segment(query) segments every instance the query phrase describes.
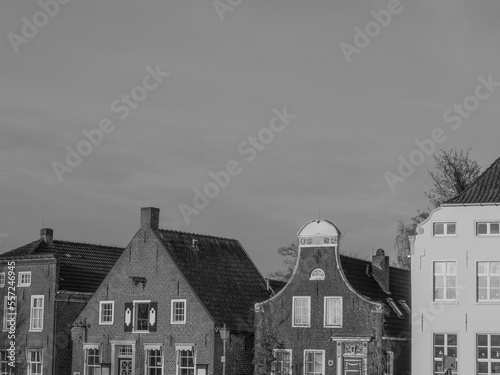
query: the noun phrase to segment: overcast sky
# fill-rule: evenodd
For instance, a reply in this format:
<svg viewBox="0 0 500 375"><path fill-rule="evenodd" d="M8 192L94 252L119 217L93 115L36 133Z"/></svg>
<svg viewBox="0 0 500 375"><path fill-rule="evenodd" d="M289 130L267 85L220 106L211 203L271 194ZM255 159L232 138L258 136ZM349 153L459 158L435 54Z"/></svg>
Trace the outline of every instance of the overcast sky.
<svg viewBox="0 0 500 375"><path fill-rule="evenodd" d="M384 175L387 171L398 177L399 156L419 162L416 142L441 133L436 148L472 148L470 156L486 167L500 155L498 148L500 87L490 82L500 82L500 3L496 0L478 2L441 0L362 1L344 0L221 0L215 4L210 0L108 0L66 1L43 8L34 0L19 0L0 3L0 251L6 251L37 239L42 225L53 228L56 239L126 246L140 226L140 207L153 206L161 208L161 228L238 238L264 275L282 267L275 249L294 240L300 227L320 214L348 233L340 245L346 253L370 257L372 249L385 248L392 257L397 220L406 220L429 204L423 193L432 186L426 169L433 166L431 154L404 179L400 176L391 190ZM103 140L71 167L66 160L69 148L86 154L84 130L98 129L104 123ZM205 189L213 196L197 214L182 215L179 207L193 207L194 189ZM229 183L215 194L210 175L226 169L231 160L234 168ZM469 110L455 111L453 105L465 103ZM285 124L274 114L286 111ZM257 146L250 145L248 136L257 136Z"/></svg>

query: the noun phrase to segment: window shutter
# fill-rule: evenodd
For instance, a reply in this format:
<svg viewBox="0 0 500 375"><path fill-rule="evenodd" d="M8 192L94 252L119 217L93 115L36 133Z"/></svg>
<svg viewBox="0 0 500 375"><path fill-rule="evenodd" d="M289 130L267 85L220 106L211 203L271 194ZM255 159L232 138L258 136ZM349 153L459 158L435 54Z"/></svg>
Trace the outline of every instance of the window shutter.
<svg viewBox="0 0 500 375"><path fill-rule="evenodd" d="M156 332L157 330L157 323L158 319L157 310L157 302L150 302L149 307L149 331L152 332Z"/></svg>
<svg viewBox="0 0 500 375"><path fill-rule="evenodd" d="M132 318L133 316L133 303L125 303L124 314L124 331L127 332L132 332L133 326Z"/></svg>

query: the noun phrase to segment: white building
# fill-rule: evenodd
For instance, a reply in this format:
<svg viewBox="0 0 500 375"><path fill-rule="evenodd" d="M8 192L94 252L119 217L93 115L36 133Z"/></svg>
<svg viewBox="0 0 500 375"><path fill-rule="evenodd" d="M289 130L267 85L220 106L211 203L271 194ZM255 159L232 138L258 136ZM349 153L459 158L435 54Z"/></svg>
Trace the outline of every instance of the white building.
<svg viewBox="0 0 500 375"><path fill-rule="evenodd" d="M430 214L429 218L418 226L411 253L412 303L412 375L442 374L450 367L453 374L466 375L500 374L500 159L497 159L478 179L475 183L460 195L448 201Z"/></svg>

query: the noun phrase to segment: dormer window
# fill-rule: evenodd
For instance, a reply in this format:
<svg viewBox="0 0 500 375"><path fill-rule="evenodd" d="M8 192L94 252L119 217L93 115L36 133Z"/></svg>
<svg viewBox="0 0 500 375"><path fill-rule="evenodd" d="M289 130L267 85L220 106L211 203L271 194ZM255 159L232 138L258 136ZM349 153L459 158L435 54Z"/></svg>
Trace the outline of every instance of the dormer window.
<svg viewBox="0 0 500 375"><path fill-rule="evenodd" d="M478 236L495 235L500 235L500 222L496 221L498 222L477 222L476 225L476 235Z"/></svg>
<svg viewBox="0 0 500 375"><path fill-rule="evenodd" d="M436 236L455 236L456 234L456 222L437 222L433 224L433 235Z"/></svg>
<svg viewBox="0 0 500 375"><path fill-rule="evenodd" d="M325 278L325 273L322 269L318 268L312 271L310 276L310 280L324 280Z"/></svg>

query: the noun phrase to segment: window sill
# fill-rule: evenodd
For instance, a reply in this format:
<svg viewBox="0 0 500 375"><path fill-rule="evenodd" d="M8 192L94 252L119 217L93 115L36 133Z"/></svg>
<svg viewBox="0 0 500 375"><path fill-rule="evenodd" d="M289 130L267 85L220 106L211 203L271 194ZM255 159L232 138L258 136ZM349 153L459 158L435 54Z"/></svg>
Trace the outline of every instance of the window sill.
<svg viewBox="0 0 500 375"><path fill-rule="evenodd" d="M331 328L336 329L340 329L343 327L340 325L334 325L336 326L330 325L324 325L324 328Z"/></svg>
<svg viewBox="0 0 500 375"><path fill-rule="evenodd" d="M435 300L430 303L437 305L457 305L460 303L457 301L449 301Z"/></svg>
<svg viewBox="0 0 500 375"><path fill-rule="evenodd" d="M115 323L111 322L99 322L99 325L112 325Z"/></svg>
<svg viewBox="0 0 500 375"><path fill-rule="evenodd" d="M171 322L173 321L169 322L173 325L182 325L186 324L186 321L180 322Z"/></svg>
<svg viewBox="0 0 500 375"><path fill-rule="evenodd" d="M29 287L32 285L30 284L24 284L22 285L18 284L17 287Z"/></svg>
<svg viewBox="0 0 500 375"><path fill-rule="evenodd" d="M132 333L140 333L138 334L145 333L150 333L150 331L140 331L132 330Z"/></svg>
<svg viewBox="0 0 500 375"><path fill-rule="evenodd" d="M34 333L39 333L43 332L43 329L31 329L27 332Z"/></svg>
<svg viewBox="0 0 500 375"><path fill-rule="evenodd" d="M304 326L306 325L292 325L293 328L309 328L311 327L310 325Z"/></svg>

